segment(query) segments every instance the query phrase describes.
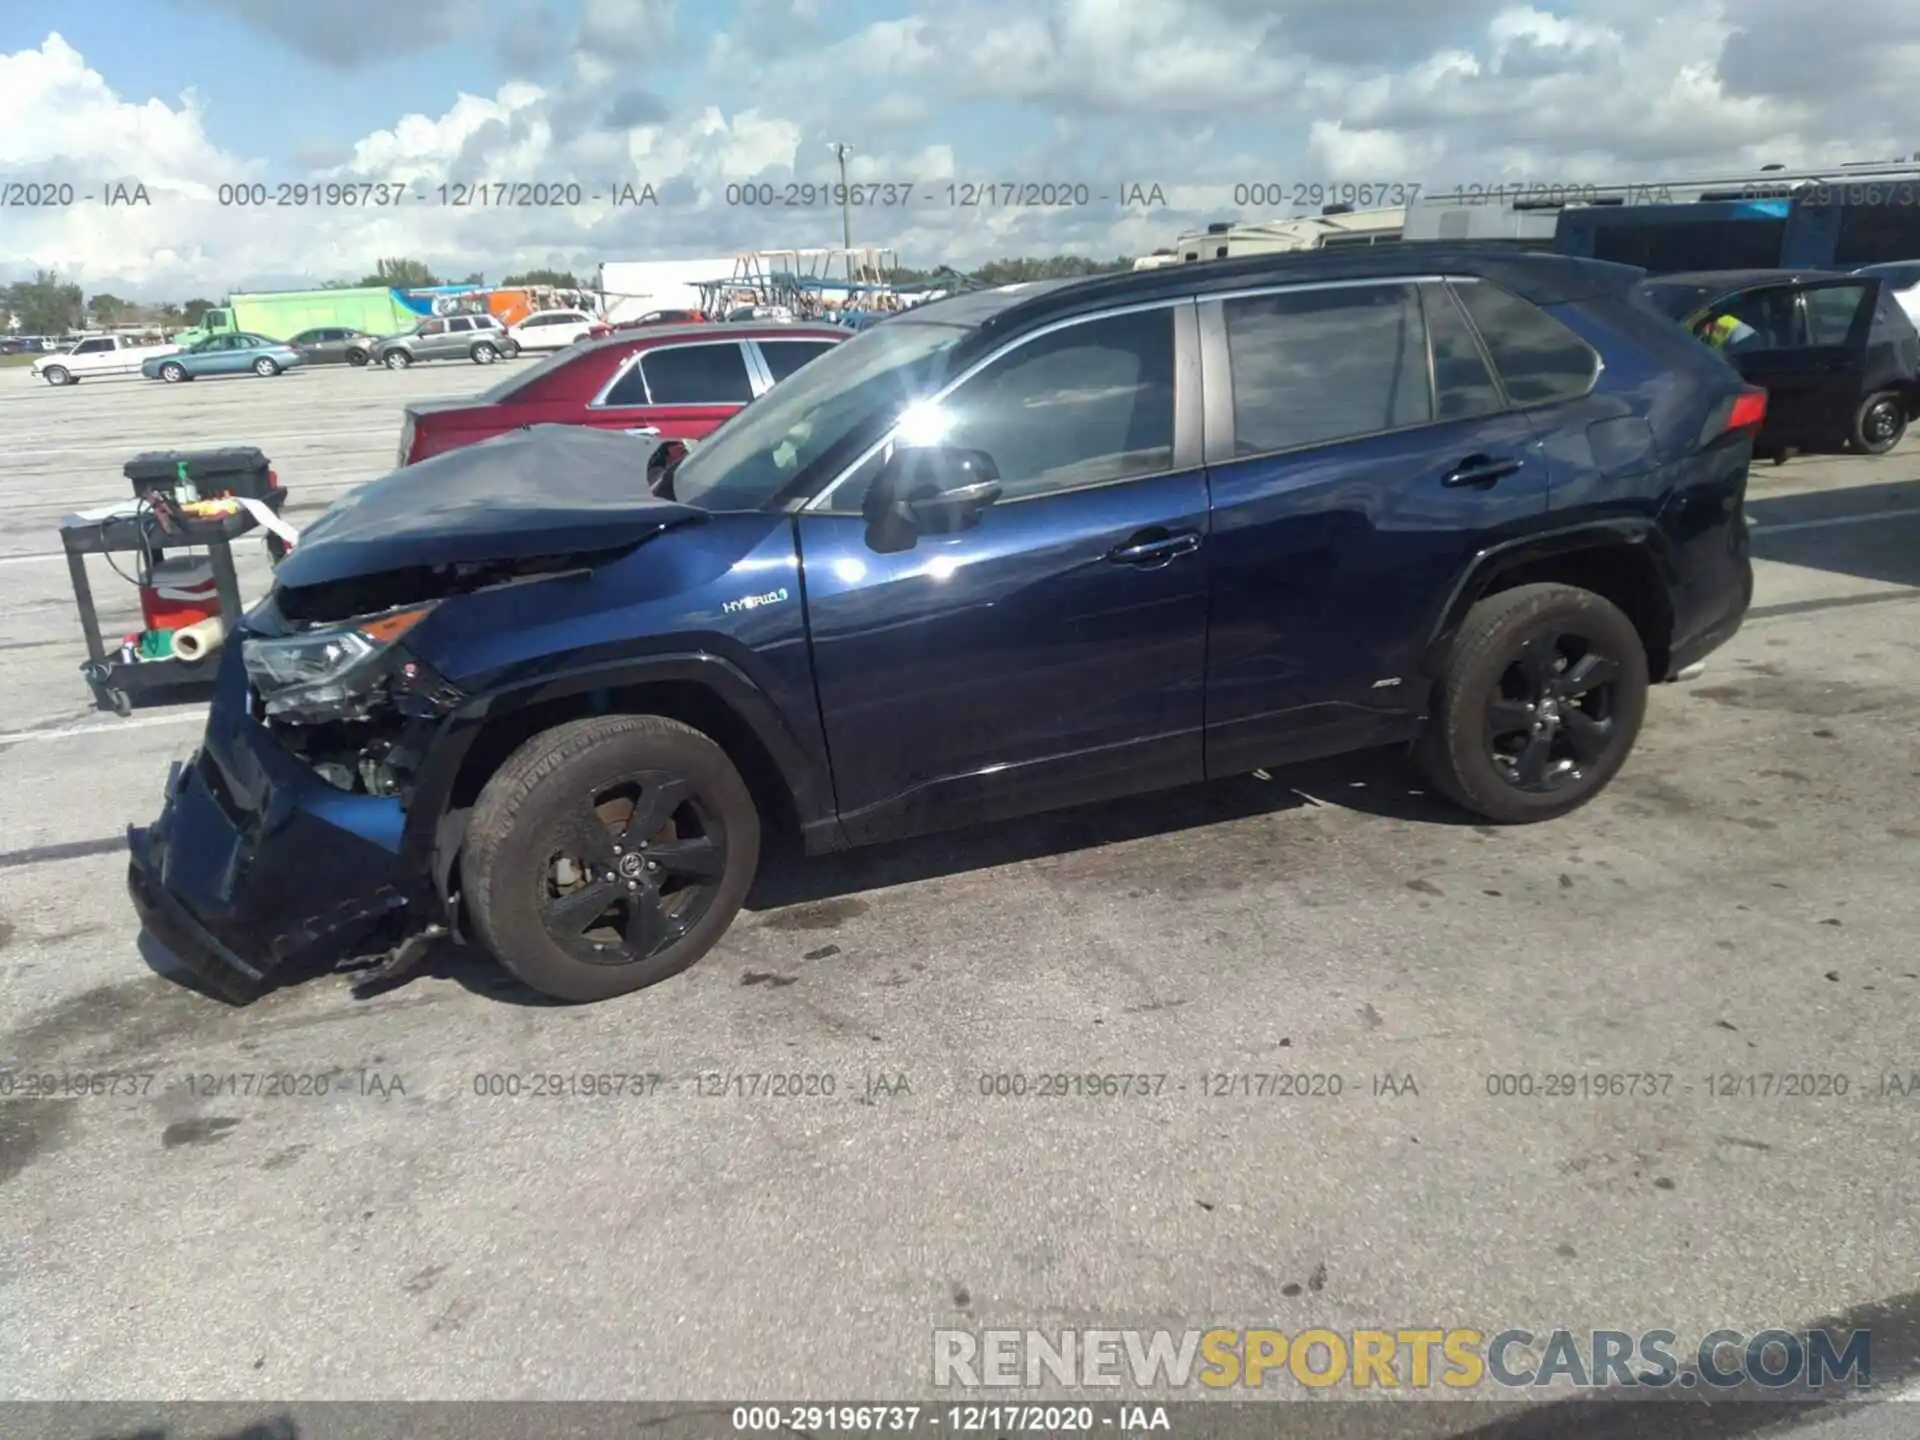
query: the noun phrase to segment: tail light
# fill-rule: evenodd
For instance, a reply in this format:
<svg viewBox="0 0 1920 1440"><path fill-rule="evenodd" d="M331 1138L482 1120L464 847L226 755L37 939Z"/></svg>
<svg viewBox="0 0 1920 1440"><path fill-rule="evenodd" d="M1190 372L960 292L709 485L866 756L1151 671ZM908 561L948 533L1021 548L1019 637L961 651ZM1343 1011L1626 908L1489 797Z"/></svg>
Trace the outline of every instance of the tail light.
<svg viewBox="0 0 1920 1440"><path fill-rule="evenodd" d="M1710 444L1734 432L1755 432L1764 424L1767 408L1767 390L1755 387L1742 390L1720 403L1710 417L1702 432L1701 445Z"/></svg>
<svg viewBox="0 0 1920 1440"><path fill-rule="evenodd" d="M281 488L277 473L274 469L269 468L267 472L267 488L271 490L277 490Z"/></svg>

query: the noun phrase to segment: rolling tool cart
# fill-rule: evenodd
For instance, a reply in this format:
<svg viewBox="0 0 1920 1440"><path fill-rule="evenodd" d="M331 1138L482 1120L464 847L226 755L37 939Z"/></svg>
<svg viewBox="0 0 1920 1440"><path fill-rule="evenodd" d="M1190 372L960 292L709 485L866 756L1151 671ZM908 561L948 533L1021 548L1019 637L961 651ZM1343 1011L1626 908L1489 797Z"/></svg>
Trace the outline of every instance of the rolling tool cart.
<svg viewBox="0 0 1920 1440"><path fill-rule="evenodd" d="M123 468L135 494L133 504L64 517L59 528L89 655L81 667L98 707L127 717L136 704L184 700L210 687L217 669L211 658L244 612L231 549L232 541L264 527L270 556L276 564L297 535L280 517L287 495L261 451L247 447L226 450L154 452L137 456ZM102 554L116 573L140 589L143 628L115 645L104 638L84 559L88 554ZM118 553L137 557L131 575L113 560ZM204 557L170 553L205 550Z"/></svg>

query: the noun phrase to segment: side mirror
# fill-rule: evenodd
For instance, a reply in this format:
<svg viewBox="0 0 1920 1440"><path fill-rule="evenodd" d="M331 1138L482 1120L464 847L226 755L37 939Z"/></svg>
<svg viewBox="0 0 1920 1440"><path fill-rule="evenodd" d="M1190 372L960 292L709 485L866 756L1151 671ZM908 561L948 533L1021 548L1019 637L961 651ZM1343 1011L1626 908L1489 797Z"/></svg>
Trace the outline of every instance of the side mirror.
<svg viewBox="0 0 1920 1440"><path fill-rule="evenodd" d="M996 464L986 452L946 446L896 447L869 490L864 506L870 544L882 553L911 548L916 536L954 533L977 524L980 512L1000 498L1003 489Z"/></svg>

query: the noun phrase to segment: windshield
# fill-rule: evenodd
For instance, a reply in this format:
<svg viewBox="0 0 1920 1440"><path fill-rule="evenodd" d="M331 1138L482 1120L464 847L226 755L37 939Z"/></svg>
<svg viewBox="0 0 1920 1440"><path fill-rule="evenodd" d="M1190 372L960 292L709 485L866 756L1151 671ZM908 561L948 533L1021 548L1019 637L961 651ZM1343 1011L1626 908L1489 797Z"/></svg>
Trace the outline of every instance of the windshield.
<svg viewBox="0 0 1920 1440"><path fill-rule="evenodd" d="M936 387L945 373L946 354L973 331L967 326L923 322L894 324L865 331L809 363L742 410L689 452L673 475L673 499L712 510L759 509L774 501L800 473L867 424L888 421L912 400Z"/></svg>
<svg viewBox="0 0 1920 1440"><path fill-rule="evenodd" d="M1662 313L1677 322L1682 322L1708 299L1712 293L1709 286L1685 283L1648 283L1641 286L1642 294Z"/></svg>

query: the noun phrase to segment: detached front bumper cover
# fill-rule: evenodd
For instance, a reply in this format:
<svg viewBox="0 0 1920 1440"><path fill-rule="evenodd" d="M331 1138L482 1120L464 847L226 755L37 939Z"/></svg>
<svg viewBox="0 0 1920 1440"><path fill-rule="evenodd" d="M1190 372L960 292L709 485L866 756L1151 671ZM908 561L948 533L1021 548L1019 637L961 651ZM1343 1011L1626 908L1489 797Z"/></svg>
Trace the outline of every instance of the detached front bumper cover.
<svg viewBox="0 0 1920 1440"><path fill-rule="evenodd" d="M155 825L128 828L130 898L145 928L214 996L234 1005L249 1005L285 980L371 962L392 951L406 928L426 929L426 915L411 915L408 895L395 881L392 857L296 806L278 837L267 840L255 826L235 827L221 808L199 771L212 763L202 754L169 775L165 807Z"/></svg>
<svg viewBox="0 0 1920 1440"><path fill-rule="evenodd" d="M157 827L128 827L129 866L128 885L132 902L145 930L163 943L172 955L213 995L235 1005L251 1004L273 987L266 973L239 957L203 927L160 883L165 841L157 837Z"/></svg>

